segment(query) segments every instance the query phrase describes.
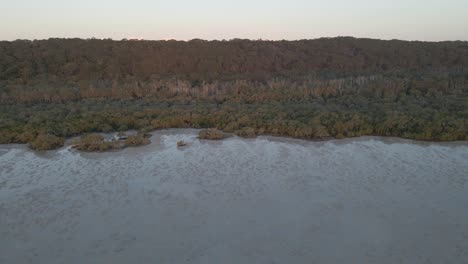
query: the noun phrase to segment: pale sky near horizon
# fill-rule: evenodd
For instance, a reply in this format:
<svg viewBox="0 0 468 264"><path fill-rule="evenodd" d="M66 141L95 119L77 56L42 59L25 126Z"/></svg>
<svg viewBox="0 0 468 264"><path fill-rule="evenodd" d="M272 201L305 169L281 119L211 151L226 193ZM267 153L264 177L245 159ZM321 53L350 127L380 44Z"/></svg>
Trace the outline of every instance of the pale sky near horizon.
<svg viewBox="0 0 468 264"><path fill-rule="evenodd" d="M1 13L0 40L31 39L45 39L53 37L106 38L120 39L125 38L154 39L174 39L187 40L195 38L208 39L230 39L235 38L264 39L307 39L324 37L347 36L388 39L421 40L426 41L457 40L468 40L468 0L329 0L325 1L309 0L233 0L229 1L215 0L174 0L166 1L134 0L130 1L114 0L18 0L12 1L0 0Z"/></svg>

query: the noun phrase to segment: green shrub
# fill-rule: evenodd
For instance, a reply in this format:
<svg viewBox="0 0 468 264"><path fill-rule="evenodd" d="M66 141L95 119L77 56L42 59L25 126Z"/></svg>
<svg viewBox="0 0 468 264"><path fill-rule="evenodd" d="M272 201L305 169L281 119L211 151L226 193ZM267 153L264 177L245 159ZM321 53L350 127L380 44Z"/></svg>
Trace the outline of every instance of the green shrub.
<svg viewBox="0 0 468 264"><path fill-rule="evenodd" d="M143 135L131 135L123 142L125 142L125 146L138 146L150 144L150 140Z"/></svg>
<svg viewBox="0 0 468 264"><path fill-rule="evenodd" d="M64 144L64 139L56 136L54 135L46 134L42 134L37 136L35 140L31 142L30 143L29 145L32 149L41 151L50 150L56 149L62 147Z"/></svg>
<svg viewBox="0 0 468 264"><path fill-rule="evenodd" d="M257 133L255 129L250 127L245 127L241 129L236 131L235 134L241 137L248 138L253 138L257 136Z"/></svg>
<svg viewBox="0 0 468 264"><path fill-rule="evenodd" d="M225 138L225 134L221 131L214 129L204 129L206 130L201 130L199 133L199 137L200 139L215 140L220 140Z"/></svg>

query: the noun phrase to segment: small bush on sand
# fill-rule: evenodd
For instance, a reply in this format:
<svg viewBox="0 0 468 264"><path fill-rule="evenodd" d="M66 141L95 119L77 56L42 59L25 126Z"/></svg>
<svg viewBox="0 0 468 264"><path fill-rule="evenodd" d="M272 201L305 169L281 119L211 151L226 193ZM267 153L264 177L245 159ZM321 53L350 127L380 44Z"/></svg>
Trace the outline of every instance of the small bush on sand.
<svg viewBox="0 0 468 264"><path fill-rule="evenodd" d="M257 136L256 130L253 128L249 127L245 127L239 130L235 131L235 134L241 137L248 138L253 138Z"/></svg>
<svg viewBox="0 0 468 264"><path fill-rule="evenodd" d="M123 142L125 142L125 146L138 146L150 144L150 140L146 137L144 135L138 134L140 135L131 135Z"/></svg>
<svg viewBox="0 0 468 264"><path fill-rule="evenodd" d="M132 135L128 136L125 140L111 141L106 141L102 135L96 134L83 135L80 139L79 139L74 142L74 148L75 148L81 151L87 151L91 152L96 151L101 151L99 152L117 149L122 149L131 146L135 146L146 145L150 143L150 140L142 135Z"/></svg>
<svg viewBox="0 0 468 264"><path fill-rule="evenodd" d="M35 140L30 143L30 147L35 150L43 151L48 150L56 149L62 147L64 144L64 139L53 135L47 134L42 134L37 136Z"/></svg>
<svg viewBox="0 0 468 264"><path fill-rule="evenodd" d="M75 148L82 151L105 151L116 147L114 143L115 142L106 142L104 141L104 137L98 134L87 134L89 135L84 135L74 142L74 148Z"/></svg>
<svg viewBox="0 0 468 264"><path fill-rule="evenodd" d="M206 130L201 130L199 133L199 138L201 139L216 140L220 140L225 138L225 134L221 131L214 129L204 129Z"/></svg>

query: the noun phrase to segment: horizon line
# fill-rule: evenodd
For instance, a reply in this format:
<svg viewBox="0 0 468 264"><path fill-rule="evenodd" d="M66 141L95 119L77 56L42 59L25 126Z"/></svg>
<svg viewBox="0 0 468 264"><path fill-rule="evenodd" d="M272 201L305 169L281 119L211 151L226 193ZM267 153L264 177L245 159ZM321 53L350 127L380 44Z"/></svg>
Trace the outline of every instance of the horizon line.
<svg viewBox="0 0 468 264"><path fill-rule="evenodd" d="M0 42L30 41L31 42L36 41L59 40L108 40L117 42L126 41L163 41L172 42L170 41L183 42L201 41L210 42L220 42L243 41L253 41L276 42L282 42L309 41L327 39L343 39L347 38L350 39L365 40L388 41L416 42L434 43L451 42L468 42L468 40L464 40L460 39L456 40L417 40L395 39L397 38L389 39L384 39L368 37L340 36L336 36L332 37L320 37L314 38L292 39L281 39L245 38L217 39L204 39L200 38L186 39L166 38L160 39L130 38L115 39L117 38L103 38L91 37L87 38L77 37L53 37L37 39L24 39L20 38L12 40L0 40Z"/></svg>

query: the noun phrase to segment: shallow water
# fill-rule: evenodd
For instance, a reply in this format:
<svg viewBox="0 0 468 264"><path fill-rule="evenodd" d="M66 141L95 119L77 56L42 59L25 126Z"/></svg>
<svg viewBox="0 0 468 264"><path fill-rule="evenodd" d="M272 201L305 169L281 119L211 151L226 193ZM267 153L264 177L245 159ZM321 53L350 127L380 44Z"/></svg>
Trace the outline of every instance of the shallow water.
<svg viewBox="0 0 468 264"><path fill-rule="evenodd" d="M468 146L465 142L445 143L422 143L401 139L369 137L321 142L265 137L254 139L231 138L218 142L197 140L195 130L167 130L154 133L151 145L107 153L80 153L66 148L39 154L19 145L0 145L0 263L468 263ZM176 144L180 139L190 143L187 147L177 149Z"/></svg>

